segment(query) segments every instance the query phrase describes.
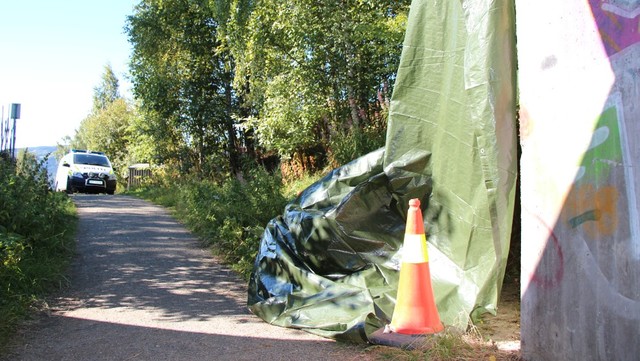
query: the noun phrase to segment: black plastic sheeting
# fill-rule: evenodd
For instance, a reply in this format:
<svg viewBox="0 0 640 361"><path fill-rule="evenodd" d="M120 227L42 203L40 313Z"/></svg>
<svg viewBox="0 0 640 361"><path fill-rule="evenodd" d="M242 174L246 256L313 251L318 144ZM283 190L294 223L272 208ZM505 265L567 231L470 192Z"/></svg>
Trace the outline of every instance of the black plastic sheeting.
<svg viewBox="0 0 640 361"><path fill-rule="evenodd" d="M283 215L272 220L266 228L249 286L249 306L251 311L268 322L277 326L300 328L322 336L355 341L366 341L369 334L389 323L394 307L400 259L396 256L402 245L408 200L419 197L424 205L429 205L426 197L430 191L430 180L421 173L431 156L424 152L415 152L383 168L384 149L380 149L333 171L301 193L296 200L287 206Z"/></svg>

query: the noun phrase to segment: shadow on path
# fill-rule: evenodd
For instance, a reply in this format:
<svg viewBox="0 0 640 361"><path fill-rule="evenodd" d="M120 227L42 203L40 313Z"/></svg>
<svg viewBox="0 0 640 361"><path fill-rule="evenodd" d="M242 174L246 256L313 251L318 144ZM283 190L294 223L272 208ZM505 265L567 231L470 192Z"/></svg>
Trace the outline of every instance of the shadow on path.
<svg viewBox="0 0 640 361"><path fill-rule="evenodd" d="M300 331L272 326L249 313L246 307L246 283L229 270L218 264L206 249L201 248L198 240L173 219L164 209L135 198L123 196L75 195L80 220L77 236L77 256L71 271L72 287L52 302L50 313L22 330L10 355L3 355L0 359L15 360L249 360L260 358L282 360L324 360L328 358L363 358L362 349L347 346Z"/></svg>

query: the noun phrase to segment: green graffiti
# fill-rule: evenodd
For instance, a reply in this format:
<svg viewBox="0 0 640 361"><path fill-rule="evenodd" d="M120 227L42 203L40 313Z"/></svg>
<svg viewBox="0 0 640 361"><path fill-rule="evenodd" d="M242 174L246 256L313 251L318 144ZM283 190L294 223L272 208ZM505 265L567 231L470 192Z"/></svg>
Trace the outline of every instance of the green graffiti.
<svg viewBox="0 0 640 361"><path fill-rule="evenodd" d="M594 209L594 210L587 211L580 215L569 219L569 223L573 229L584 223L588 221L597 221L601 219L601 212L598 210Z"/></svg>
<svg viewBox="0 0 640 361"><path fill-rule="evenodd" d="M588 150L585 153L581 163L584 170L584 175L578 180L582 183L589 183L593 184L597 187L610 183L609 176L614 166L619 165L622 161L622 152L617 111L616 107L611 107L604 110L597 121L592 140Z"/></svg>

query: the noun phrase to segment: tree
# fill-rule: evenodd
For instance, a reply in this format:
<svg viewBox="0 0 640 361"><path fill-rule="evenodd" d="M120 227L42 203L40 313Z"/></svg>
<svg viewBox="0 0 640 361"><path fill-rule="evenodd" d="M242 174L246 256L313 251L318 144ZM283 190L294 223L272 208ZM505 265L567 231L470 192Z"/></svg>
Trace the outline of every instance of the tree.
<svg viewBox="0 0 640 361"><path fill-rule="evenodd" d="M135 109L123 98L119 95L118 80L108 64L104 69L101 83L94 88L94 95L93 99L94 107L92 111L81 123L74 136L70 141L69 148L93 150L105 152L109 157L115 169L122 174L122 170L127 168L127 165L137 160L130 158L128 147L131 137L130 126L135 116ZM59 149L63 147L59 145Z"/></svg>
<svg viewBox="0 0 640 361"><path fill-rule="evenodd" d="M96 112L105 109L110 104L120 98L119 89L119 82L110 64L104 65L104 71L101 84L94 88L93 105L93 111Z"/></svg>
<svg viewBox="0 0 640 361"><path fill-rule="evenodd" d="M371 127L379 127L386 122L386 102L389 97L398 64L408 9L410 1L383 2L372 0L331 0L320 2L311 2L300 0L256 0L236 3L236 13L244 15L231 19L228 28L237 31L228 37L231 50L237 63L235 85L254 110L249 125L254 129L262 145L286 157L297 152L304 152L320 144L329 148L333 137L348 132L358 132Z"/></svg>
<svg viewBox="0 0 640 361"><path fill-rule="evenodd" d="M130 136L129 131L130 122L134 112L124 98L118 98L101 111L91 114L85 119L81 125L82 132L87 135L84 140L86 149L97 150L105 152L109 157L114 166L119 172L126 168L130 161L128 150Z"/></svg>
<svg viewBox="0 0 640 361"><path fill-rule="evenodd" d="M228 53L221 49L217 34L219 23L210 4L205 1L171 0L143 0L136 7L133 15L129 17L126 29L133 48L131 67L135 94L145 114L154 124L149 134L161 144L174 143L174 154L163 153L163 159L172 159L186 168L193 167L196 171L211 174L237 173L240 167L238 156L237 104L233 88L233 63ZM226 166L219 161L226 160Z"/></svg>
<svg viewBox="0 0 640 361"><path fill-rule="evenodd" d="M385 133L387 104L399 59L409 0L386 2L370 0L331 0L323 2L292 0L142 0L127 21L126 30L133 48L130 67L134 93L145 121L134 126L158 145L155 156L161 162L170 162L185 171L190 169L205 175L223 176L239 172L241 155L253 157L254 136L262 148L284 157L314 152L351 155L378 146ZM333 148L346 146L353 148L357 151L339 152Z"/></svg>

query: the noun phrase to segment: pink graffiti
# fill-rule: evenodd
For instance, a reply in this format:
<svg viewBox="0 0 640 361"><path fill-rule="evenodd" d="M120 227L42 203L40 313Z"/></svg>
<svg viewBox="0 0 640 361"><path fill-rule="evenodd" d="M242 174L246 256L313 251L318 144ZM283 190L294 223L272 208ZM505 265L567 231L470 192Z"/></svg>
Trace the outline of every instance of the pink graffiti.
<svg viewBox="0 0 640 361"><path fill-rule="evenodd" d="M603 44L608 56L615 54L634 44L640 42L640 34L638 33L640 17L638 14L639 9L637 5L633 8L628 8L624 5L627 3L615 0L589 0L589 4L594 18L596 22Z"/></svg>
<svg viewBox="0 0 640 361"><path fill-rule="evenodd" d="M539 274L540 264L538 266L536 271L531 278L532 282L544 289L554 288L560 284L564 274L564 261L562 248L557 237L553 231L537 214L533 216L548 230L553 248L557 257L557 262L554 271L550 276L542 276ZM547 257L544 255L539 263L543 263ZM547 243L547 249L549 249L549 243Z"/></svg>

